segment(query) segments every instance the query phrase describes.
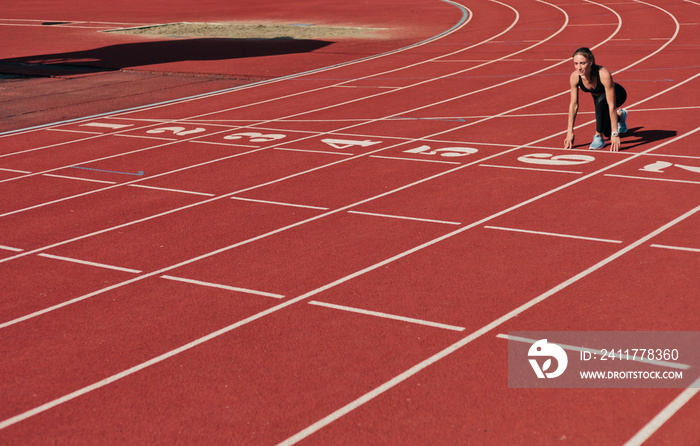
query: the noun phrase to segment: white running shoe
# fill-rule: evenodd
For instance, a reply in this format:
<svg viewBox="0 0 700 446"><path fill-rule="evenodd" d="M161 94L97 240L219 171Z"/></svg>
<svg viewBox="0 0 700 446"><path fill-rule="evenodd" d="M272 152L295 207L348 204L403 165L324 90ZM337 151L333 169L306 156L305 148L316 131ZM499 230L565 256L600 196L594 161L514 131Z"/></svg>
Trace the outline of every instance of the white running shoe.
<svg viewBox="0 0 700 446"><path fill-rule="evenodd" d="M589 148L591 150L596 150L604 148L606 144L604 138L597 134L593 137L593 141L590 145Z"/></svg>
<svg viewBox="0 0 700 446"><path fill-rule="evenodd" d="M620 109L621 114L620 115L618 121L618 132L622 134L623 133L625 133L628 129L626 122L626 120L628 113L625 109Z"/></svg>

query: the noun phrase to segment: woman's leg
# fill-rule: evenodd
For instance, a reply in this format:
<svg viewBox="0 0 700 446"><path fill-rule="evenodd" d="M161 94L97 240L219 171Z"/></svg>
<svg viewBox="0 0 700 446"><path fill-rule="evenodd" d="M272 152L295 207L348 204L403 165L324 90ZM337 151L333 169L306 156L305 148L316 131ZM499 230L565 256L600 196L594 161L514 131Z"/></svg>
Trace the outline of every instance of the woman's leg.
<svg viewBox="0 0 700 446"><path fill-rule="evenodd" d="M618 108L622 106L626 100L627 98L627 93L625 89L620 85L616 83L615 86L616 104L616 108Z"/></svg>
<svg viewBox="0 0 700 446"><path fill-rule="evenodd" d="M618 117L618 131L621 133L625 133L628 129L626 121L628 114L626 110L620 108L624 103L627 98L627 93L625 89L619 84L615 84L616 101L616 105Z"/></svg>
<svg viewBox="0 0 700 446"><path fill-rule="evenodd" d="M611 132L611 125L608 105L607 103L605 94L601 94L597 96L593 96L594 103L595 107L596 127L596 131L598 135L610 136Z"/></svg>

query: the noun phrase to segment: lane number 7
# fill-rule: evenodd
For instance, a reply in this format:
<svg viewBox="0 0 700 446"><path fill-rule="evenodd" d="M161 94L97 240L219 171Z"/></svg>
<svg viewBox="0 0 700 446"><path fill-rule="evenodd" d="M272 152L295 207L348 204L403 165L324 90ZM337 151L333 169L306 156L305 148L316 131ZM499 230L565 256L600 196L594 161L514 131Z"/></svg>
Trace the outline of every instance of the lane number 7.
<svg viewBox="0 0 700 446"><path fill-rule="evenodd" d="M638 170L649 172L659 173L663 173L666 168L674 166L681 169L696 173L700 173L700 167L682 165L669 162L662 161L658 161L647 165Z"/></svg>

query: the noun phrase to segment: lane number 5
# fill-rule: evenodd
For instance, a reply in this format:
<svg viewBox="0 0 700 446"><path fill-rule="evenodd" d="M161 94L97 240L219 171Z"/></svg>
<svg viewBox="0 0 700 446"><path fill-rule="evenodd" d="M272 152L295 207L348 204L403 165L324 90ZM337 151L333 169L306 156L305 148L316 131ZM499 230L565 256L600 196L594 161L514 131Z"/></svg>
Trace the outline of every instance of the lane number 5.
<svg viewBox="0 0 700 446"><path fill-rule="evenodd" d="M478 150L473 148L465 147L451 147L436 149L431 150L431 147L427 145L422 146L404 151L404 153L420 154L429 155L439 155L443 157L458 157L470 155L478 152Z"/></svg>

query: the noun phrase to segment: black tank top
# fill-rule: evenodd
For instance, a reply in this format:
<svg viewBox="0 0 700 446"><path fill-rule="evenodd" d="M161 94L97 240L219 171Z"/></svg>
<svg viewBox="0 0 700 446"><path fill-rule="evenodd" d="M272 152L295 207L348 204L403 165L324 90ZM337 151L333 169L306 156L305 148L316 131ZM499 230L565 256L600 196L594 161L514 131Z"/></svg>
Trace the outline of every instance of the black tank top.
<svg viewBox="0 0 700 446"><path fill-rule="evenodd" d="M581 90L585 92L597 95L604 93L605 89L600 80L599 75L599 65L593 65L591 69L591 83L594 79L596 82L596 86L592 90L585 87L582 79L580 75L578 85Z"/></svg>

